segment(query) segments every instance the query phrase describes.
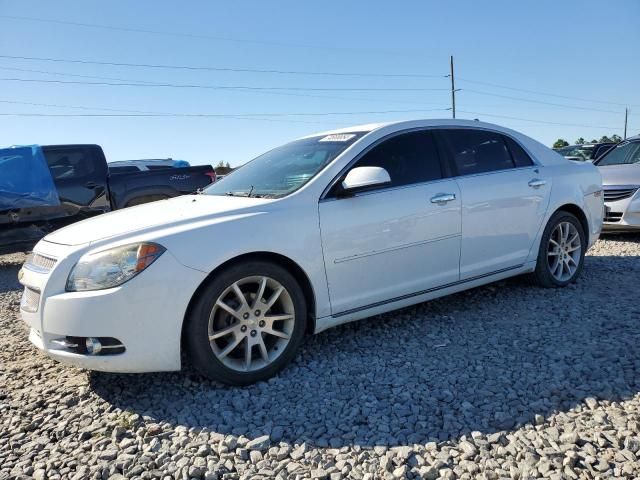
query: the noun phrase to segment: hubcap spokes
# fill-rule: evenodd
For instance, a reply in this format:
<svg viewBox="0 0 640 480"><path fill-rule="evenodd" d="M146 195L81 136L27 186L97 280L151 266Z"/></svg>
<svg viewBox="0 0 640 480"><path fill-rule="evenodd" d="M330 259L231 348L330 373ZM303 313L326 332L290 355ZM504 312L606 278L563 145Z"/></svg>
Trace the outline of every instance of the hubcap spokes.
<svg viewBox="0 0 640 480"><path fill-rule="evenodd" d="M288 291L277 281L268 277L257 276L244 278L232 284L219 296L210 314L208 332L210 345L217 358L226 366L234 370L244 372L258 370L267 366L280 356L288 343L293 332L295 317L293 301Z"/></svg>
<svg viewBox="0 0 640 480"><path fill-rule="evenodd" d="M581 243L580 236L575 226L569 222L561 222L555 228L550 236L547 251L547 256L549 271L554 278L559 281L568 281L573 277L578 268L581 257Z"/></svg>

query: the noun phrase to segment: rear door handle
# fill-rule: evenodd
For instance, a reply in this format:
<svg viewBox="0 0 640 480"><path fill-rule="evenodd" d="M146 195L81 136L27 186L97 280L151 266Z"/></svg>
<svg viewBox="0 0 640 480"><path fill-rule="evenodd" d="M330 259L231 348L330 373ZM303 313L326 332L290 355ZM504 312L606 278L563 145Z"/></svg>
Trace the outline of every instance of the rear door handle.
<svg viewBox="0 0 640 480"><path fill-rule="evenodd" d="M528 186L532 187L533 188L538 188L543 186L547 183L546 180L538 179L533 179L528 182Z"/></svg>
<svg viewBox="0 0 640 480"><path fill-rule="evenodd" d="M453 201L457 198L455 194L447 193L449 194L439 194L435 196L430 199L431 203L438 204L445 204L448 202Z"/></svg>

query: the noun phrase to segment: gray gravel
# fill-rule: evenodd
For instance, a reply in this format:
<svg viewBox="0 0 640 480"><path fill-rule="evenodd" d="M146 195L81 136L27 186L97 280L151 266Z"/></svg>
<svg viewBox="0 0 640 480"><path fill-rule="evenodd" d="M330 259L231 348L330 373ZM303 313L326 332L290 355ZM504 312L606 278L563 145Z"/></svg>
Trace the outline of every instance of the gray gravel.
<svg viewBox="0 0 640 480"><path fill-rule="evenodd" d="M3 343L0 352L0 478L164 478L168 479L273 478L355 479L444 478L640 478L640 236L612 236L600 241L589 253L581 281L564 290L541 290L514 279L327 331L308 340L293 365L272 381L245 388L227 388L202 379L192 372L166 374L122 375L92 373L60 365L34 350L27 341L27 330L18 317L20 291L15 278L23 256L0 256L0 329Z"/></svg>

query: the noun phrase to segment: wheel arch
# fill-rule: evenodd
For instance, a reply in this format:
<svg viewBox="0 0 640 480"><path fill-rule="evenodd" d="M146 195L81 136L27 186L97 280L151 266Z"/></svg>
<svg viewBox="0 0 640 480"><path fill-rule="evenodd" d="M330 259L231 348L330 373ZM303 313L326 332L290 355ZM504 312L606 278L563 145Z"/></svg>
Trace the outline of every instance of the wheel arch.
<svg viewBox="0 0 640 480"><path fill-rule="evenodd" d="M250 260L260 260L274 263L288 270L298 282L303 291L307 305L308 312L305 329L305 333L309 334L315 332L316 306L316 299L312 284L306 272L294 261L288 257L277 253L265 251L259 251L239 255L226 261L211 271L194 292L188 304L182 324L181 342L184 347L184 337L186 321L197 297L200 293L207 285L219 272L236 264Z"/></svg>
<svg viewBox="0 0 640 480"><path fill-rule="evenodd" d="M550 219L556 213L560 211L564 211L573 214L579 220L585 234L587 238L587 245L589 245L590 237L590 228L587 216L582 208L574 203L567 203L560 206L551 214Z"/></svg>

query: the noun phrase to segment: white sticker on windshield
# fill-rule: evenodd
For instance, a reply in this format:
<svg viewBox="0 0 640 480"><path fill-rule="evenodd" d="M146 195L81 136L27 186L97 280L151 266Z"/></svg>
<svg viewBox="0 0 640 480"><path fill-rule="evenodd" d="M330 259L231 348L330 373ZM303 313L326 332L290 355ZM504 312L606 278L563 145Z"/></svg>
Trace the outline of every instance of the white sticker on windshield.
<svg viewBox="0 0 640 480"><path fill-rule="evenodd" d="M356 136L357 135L353 134L346 133L344 134L333 134L327 135L327 136L320 139L319 142L345 142L350 140Z"/></svg>

